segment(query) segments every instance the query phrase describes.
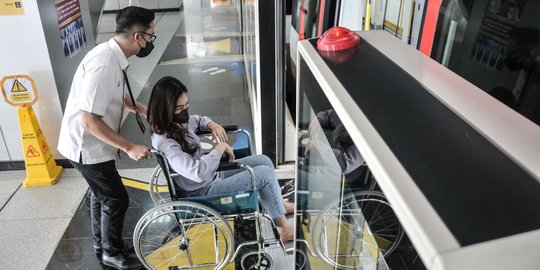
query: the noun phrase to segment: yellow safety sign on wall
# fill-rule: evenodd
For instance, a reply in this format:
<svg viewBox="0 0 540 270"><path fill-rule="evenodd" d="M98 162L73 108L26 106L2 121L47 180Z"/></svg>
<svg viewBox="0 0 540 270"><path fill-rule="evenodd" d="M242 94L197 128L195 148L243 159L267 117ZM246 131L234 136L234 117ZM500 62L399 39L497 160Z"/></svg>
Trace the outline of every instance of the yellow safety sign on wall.
<svg viewBox="0 0 540 270"><path fill-rule="evenodd" d="M22 4L22 0L17 1L9 0L0 0L0 15L24 15L24 9Z"/></svg>

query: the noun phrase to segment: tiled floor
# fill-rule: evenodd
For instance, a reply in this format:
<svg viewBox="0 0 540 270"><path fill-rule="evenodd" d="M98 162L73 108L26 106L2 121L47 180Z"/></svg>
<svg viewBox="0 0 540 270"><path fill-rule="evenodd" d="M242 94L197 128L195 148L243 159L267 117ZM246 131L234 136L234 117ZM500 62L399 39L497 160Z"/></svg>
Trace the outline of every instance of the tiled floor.
<svg viewBox="0 0 540 270"><path fill-rule="evenodd" d="M47 265L46 269L108 269L100 265L95 255L93 248L93 243L89 218L89 197L85 196L74 215L69 225L63 234L61 239L54 251L53 255ZM131 244L133 236L134 227L141 216L154 206L147 191L135 189L136 188L126 187L130 196L130 205L126 214L124 230L124 241Z"/></svg>
<svg viewBox="0 0 540 270"><path fill-rule="evenodd" d="M5 190L10 187L14 192L0 212L0 238L2 249L0 257L0 263L3 269L44 269L53 253L59 240L70 221L78 205L87 189L87 184L79 177L77 172L72 169L66 169L63 174L61 179L56 185L48 187L19 188L25 175L25 171L0 172L0 189Z"/></svg>

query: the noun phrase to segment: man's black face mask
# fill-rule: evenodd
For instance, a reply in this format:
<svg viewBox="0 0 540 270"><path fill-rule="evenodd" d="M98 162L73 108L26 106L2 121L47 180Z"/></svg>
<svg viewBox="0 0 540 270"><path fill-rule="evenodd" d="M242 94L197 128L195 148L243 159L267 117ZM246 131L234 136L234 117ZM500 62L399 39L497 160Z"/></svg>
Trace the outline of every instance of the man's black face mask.
<svg viewBox="0 0 540 270"><path fill-rule="evenodd" d="M138 57L145 57L149 55L154 48L154 46L152 42L148 41L146 41L146 47L141 47L139 52L135 55Z"/></svg>

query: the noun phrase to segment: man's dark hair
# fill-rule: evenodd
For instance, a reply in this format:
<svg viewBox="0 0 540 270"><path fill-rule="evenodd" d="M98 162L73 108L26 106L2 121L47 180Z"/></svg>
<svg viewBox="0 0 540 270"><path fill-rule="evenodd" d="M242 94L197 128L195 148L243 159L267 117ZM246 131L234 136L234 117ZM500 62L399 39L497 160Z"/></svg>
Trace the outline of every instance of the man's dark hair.
<svg viewBox="0 0 540 270"><path fill-rule="evenodd" d="M116 34L130 34L134 27L140 28L139 31L145 31L150 28L151 23L155 17L154 12L145 8L134 6L129 6L117 12L116 21Z"/></svg>

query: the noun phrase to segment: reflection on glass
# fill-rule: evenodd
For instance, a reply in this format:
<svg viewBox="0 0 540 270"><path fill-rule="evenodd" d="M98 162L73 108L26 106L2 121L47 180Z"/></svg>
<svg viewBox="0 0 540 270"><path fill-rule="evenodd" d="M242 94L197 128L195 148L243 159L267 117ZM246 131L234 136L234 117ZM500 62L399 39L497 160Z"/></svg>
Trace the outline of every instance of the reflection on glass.
<svg viewBox="0 0 540 270"><path fill-rule="evenodd" d="M468 1L447 0L442 2L431 56L433 58L486 92L540 126L540 62L540 18L537 13L540 8L540 1L524 0L520 1L508 0Z"/></svg>
<svg viewBox="0 0 540 270"><path fill-rule="evenodd" d="M257 100L257 93L256 60L255 19L255 8L254 1L250 0L243 0L239 6L240 10L241 18L241 28L243 40L242 45L243 46L244 64L246 72L246 77L250 91L251 100Z"/></svg>
<svg viewBox="0 0 540 270"><path fill-rule="evenodd" d="M334 21L336 6L337 5L336 1L328 1L302 0L293 1L291 24L298 34L299 40L307 39L319 36L330 27L334 26Z"/></svg>
<svg viewBox="0 0 540 270"><path fill-rule="evenodd" d="M382 192L376 190L376 184L368 169L360 152L353 142L345 127L330 104L303 60L299 58L300 70L300 93L298 103L298 145L297 190L296 197L297 213L296 269L388 269L384 257L391 253L399 243L403 235L403 230Z"/></svg>

